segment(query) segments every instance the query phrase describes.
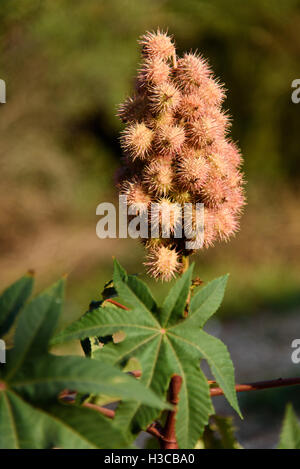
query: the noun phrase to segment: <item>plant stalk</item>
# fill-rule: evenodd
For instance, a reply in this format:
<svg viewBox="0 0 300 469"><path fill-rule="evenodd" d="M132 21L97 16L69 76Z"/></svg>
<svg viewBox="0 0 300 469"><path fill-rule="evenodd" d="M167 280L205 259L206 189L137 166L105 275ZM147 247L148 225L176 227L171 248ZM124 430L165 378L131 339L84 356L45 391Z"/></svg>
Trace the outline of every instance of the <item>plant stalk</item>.
<svg viewBox="0 0 300 469"><path fill-rule="evenodd" d="M162 436L160 444L162 449L178 449L178 445L176 437L176 421L177 407L179 400L179 393L181 388L182 382L182 377L179 375L173 375L170 382L169 391L169 402L174 406L173 410L168 411L166 423L164 428L162 432Z"/></svg>
<svg viewBox="0 0 300 469"><path fill-rule="evenodd" d="M288 378L284 379L280 378L275 380L265 381L250 383L242 384L238 384L235 386L236 392L244 392L274 388L284 387L296 385L300 385L300 378ZM218 387L210 389L210 396L217 396L225 394L222 389Z"/></svg>

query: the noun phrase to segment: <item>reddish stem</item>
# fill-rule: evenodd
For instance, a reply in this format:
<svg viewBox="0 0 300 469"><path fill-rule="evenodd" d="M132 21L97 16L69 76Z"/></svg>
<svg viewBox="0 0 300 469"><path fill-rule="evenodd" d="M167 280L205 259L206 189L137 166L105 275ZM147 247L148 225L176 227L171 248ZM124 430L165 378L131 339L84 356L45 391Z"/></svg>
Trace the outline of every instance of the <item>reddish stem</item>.
<svg viewBox="0 0 300 469"><path fill-rule="evenodd" d="M245 384L236 384L235 388L237 392L243 392L273 388L283 387L295 385L300 385L300 378L290 378L284 379L280 378L275 380L258 382ZM221 388L210 388L210 396L219 396L225 394Z"/></svg>
<svg viewBox="0 0 300 469"><path fill-rule="evenodd" d="M125 306L119 303L114 300L110 299L108 299L106 300L105 301L110 303L120 308L125 310L129 310L130 309Z"/></svg>
<svg viewBox="0 0 300 469"><path fill-rule="evenodd" d="M112 419L115 417L115 411L95 404L89 403L84 403L83 406L95 410L109 418ZM145 431L153 436L154 436L160 440L164 437L163 436L158 427L156 422L151 423Z"/></svg>
<svg viewBox="0 0 300 469"><path fill-rule="evenodd" d="M90 403L86 402L88 403L83 403L83 407L92 408L90 409L96 410L100 413L106 416L111 419L112 419L115 417L115 413L113 410L102 407L92 403Z"/></svg>
<svg viewBox="0 0 300 469"><path fill-rule="evenodd" d="M160 430L156 422L153 422L145 431L156 437L160 441L162 449L178 449L176 437L176 428L175 430L178 398L182 382L182 378L178 375L174 375L171 380L169 391L169 400L175 407L173 410L168 412L167 419L164 429ZM237 384L235 388L237 392L243 392L290 386L295 385L300 385L300 378L290 378L284 379L280 378L275 380L258 382L245 384ZM115 417L115 411L92 403L84 403L82 406L93 409L112 419ZM76 392L72 392L65 390L60 395L60 399L71 402L75 400ZM221 388L210 388L210 395L213 397L225 394ZM141 372L137 370L130 373L137 377L141 376ZM215 381L207 381L211 385L215 384Z"/></svg>
<svg viewBox="0 0 300 469"><path fill-rule="evenodd" d="M136 378L137 378L141 377L142 373L141 370L132 370L134 371L130 371L129 374L130 374Z"/></svg>
<svg viewBox="0 0 300 469"><path fill-rule="evenodd" d="M163 433L161 440L161 445L162 449L178 449L178 446L176 436L176 423L177 405L179 401L179 393L181 388L182 382L182 377L178 375L173 375L170 382L169 391L169 399L170 403L174 406L173 410L168 411L166 423L162 433Z"/></svg>
<svg viewBox="0 0 300 469"><path fill-rule="evenodd" d="M156 422L154 422L148 426L146 430L146 432L157 438L160 442L163 436Z"/></svg>

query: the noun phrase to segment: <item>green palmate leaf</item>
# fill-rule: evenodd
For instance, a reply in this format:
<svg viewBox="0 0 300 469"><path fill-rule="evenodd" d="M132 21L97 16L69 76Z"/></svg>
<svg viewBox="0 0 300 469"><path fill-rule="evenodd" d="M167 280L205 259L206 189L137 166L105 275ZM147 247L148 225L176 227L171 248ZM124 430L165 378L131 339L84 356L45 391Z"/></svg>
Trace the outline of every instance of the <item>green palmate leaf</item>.
<svg viewBox="0 0 300 469"><path fill-rule="evenodd" d="M108 420L97 412L75 406L64 406L56 401L61 390L69 389L86 394L105 394L113 399L134 400L161 409L171 407L154 394L152 390L111 364L77 356L62 357L48 354L49 341L54 330L61 310L63 294L63 282L62 280L33 300L21 311L14 340L14 348L8 351L6 364L0 367L0 448L49 448L55 446L69 448L98 448L125 447L127 443L122 433Z"/></svg>
<svg viewBox="0 0 300 469"><path fill-rule="evenodd" d="M7 333L11 327L18 313L24 305L31 294L33 286L34 280L32 275L28 274L20 279L12 285L5 290L0 297L0 337Z"/></svg>
<svg viewBox="0 0 300 469"><path fill-rule="evenodd" d="M208 309L210 304L213 313L219 305L224 290L225 282L221 279L207 286L202 298L195 301L192 318L184 319L184 310L191 283L192 267L178 280L165 301L161 311L157 308L151 294L141 282L126 273L116 261L114 276L114 284L120 297L133 308L128 311L104 303L99 309L86 314L78 321L71 325L54 338L55 343L76 338L80 339L111 334L117 331L123 331L125 337L118 343L109 343L103 347L94 349L92 356L97 360L123 366L129 358L135 357L141 365L142 371L141 382L161 397L165 396L172 374L176 373L181 375L183 380L179 404L177 424L178 441L181 448L193 448L208 421L209 416L213 411L210 399L208 383L199 366L201 358L207 360L218 384L233 407L239 412L234 384L234 369L227 349L220 341L195 326L199 316L199 322L203 321L203 316L209 317ZM159 411L140 402L121 404L116 414L116 422L135 432L143 429L159 416ZM189 327L192 321L193 327Z"/></svg>
<svg viewBox="0 0 300 469"><path fill-rule="evenodd" d="M100 448L104 449L129 447L122 432L114 426L112 422L98 412L88 409L56 404L52 405L46 409L28 404L19 396L11 391L0 393L0 449L44 449L56 447L71 449L81 449Z"/></svg>
<svg viewBox="0 0 300 469"><path fill-rule="evenodd" d="M300 449L300 425L297 417L294 412L291 404L289 404L286 409L283 425L280 437L279 449Z"/></svg>
<svg viewBox="0 0 300 469"><path fill-rule="evenodd" d="M42 293L26 305L18 321L14 341L14 347L10 355L9 367L7 367L7 372L10 378L16 372L23 362L36 356L36 354L47 352L50 338L53 334L62 310L64 287L64 280L62 279L49 289Z"/></svg>
<svg viewBox="0 0 300 469"><path fill-rule="evenodd" d="M146 388L132 377L122 372L108 363L101 363L78 356L68 356L62 357L49 355L45 355L36 360L29 361L10 379L4 381L8 387L16 392L22 393L28 399L33 401L37 399L44 402L64 389L74 389L79 392L87 393L104 394L117 398L127 399L131 400L136 399L147 404L155 406L159 409L167 407L152 391Z"/></svg>

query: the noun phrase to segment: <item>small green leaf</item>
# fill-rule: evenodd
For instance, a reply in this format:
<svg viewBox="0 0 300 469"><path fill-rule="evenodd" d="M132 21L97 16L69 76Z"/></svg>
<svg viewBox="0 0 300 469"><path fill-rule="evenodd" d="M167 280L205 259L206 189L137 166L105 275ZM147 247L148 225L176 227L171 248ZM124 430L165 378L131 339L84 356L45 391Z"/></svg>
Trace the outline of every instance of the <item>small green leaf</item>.
<svg viewBox="0 0 300 469"><path fill-rule="evenodd" d="M194 267L194 262L187 271L177 280L175 284L171 289L165 299L161 309L161 316L160 321L163 327L176 323L178 319L182 319L186 303L190 290L192 276Z"/></svg>
<svg viewBox="0 0 300 469"><path fill-rule="evenodd" d="M148 286L137 277L135 276L129 275L127 280L127 284L134 293L151 312L156 312L157 310L157 305Z"/></svg>
<svg viewBox="0 0 300 469"><path fill-rule="evenodd" d="M124 269L120 265L116 259L114 261L114 274L113 276L114 284L119 296L121 297L124 303L132 307L134 310L137 309L141 312L142 311L148 315L149 311L154 312L156 309L156 304L154 300L150 291L146 285L134 276L128 276ZM154 318L154 316L150 315Z"/></svg>
<svg viewBox="0 0 300 469"><path fill-rule="evenodd" d="M286 411L283 423L282 431L280 436L279 449L300 449L300 425L298 420L294 412L291 404L286 406Z"/></svg>
<svg viewBox="0 0 300 469"><path fill-rule="evenodd" d="M32 274L28 274L23 277L17 281L5 290L0 297L0 337L7 333L11 327L17 315L28 299L32 292L34 281Z"/></svg>
<svg viewBox="0 0 300 469"><path fill-rule="evenodd" d="M191 327L197 326L202 328L206 322L217 310L222 302L228 278L228 274L214 280L210 282L195 294L192 299L190 303L189 313L188 318L187 324Z"/></svg>

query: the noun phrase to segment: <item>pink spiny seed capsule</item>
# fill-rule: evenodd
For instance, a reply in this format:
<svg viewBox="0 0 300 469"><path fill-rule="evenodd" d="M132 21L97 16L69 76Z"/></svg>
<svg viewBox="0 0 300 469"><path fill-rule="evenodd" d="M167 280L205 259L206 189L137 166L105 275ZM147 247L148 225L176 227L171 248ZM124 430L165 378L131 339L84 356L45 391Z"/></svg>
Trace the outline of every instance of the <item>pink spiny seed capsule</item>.
<svg viewBox="0 0 300 469"><path fill-rule="evenodd" d="M151 88L149 95L149 99L151 103L151 107L154 112L157 113L169 111L173 111L180 105L181 95L177 88L170 82L166 82Z"/></svg>
<svg viewBox="0 0 300 469"><path fill-rule="evenodd" d="M142 160L146 158L150 150L153 137L153 132L145 124L141 122L142 123L136 123L129 126L123 131L123 134L121 139L121 143L124 150L130 154L133 160L137 158Z"/></svg>
<svg viewBox="0 0 300 469"><path fill-rule="evenodd" d="M152 116L152 120L148 123L149 127L155 130L165 126L173 126L174 124L174 116L172 111L167 111L157 115L154 119Z"/></svg>
<svg viewBox="0 0 300 469"><path fill-rule="evenodd" d="M177 65L176 73L177 81L181 87L187 91L193 91L201 86L208 79L211 74L209 67L206 60L200 56L190 53L186 53L183 58L179 59Z"/></svg>
<svg viewBox="0 0 300 469"><path fill-rule="evenodd" d="M226 186L224 182L221 178L217 177L211 177L202 185L201 192L204 203L211 207L217 207L221 205L226 199Z"/></svg>
<svg viewBox="0 0 300 469"><path fill-rule="evenodd" d="M172 200L182 205L186 203L191 203L193 199L194 194L186 190L187 191L180 191L180 188L178 188L178 191L174 192L172 195Z"/></svg>
<svg viewBox="0 0 300 469"><path fill-rule="evenodd" d="M243 189L242 187L236 187L231 189L228 193L226 197L226 202L224 203L224 207L228 208L232 213L239 214L241 213L243 208L245 205L245 198L244 194Z"/></svg>
<svg viewBox="0 0 300 469"><path fill-rule="evenodd" d="M184 94L181 101L180 111L180 115L188 121L192 121L198 119L207 113L208 110L211 110L212 112L216 112L218 107L220 106L225 96L222 86L216 82L212 79L206 79L203 85L191 92ZM220 119L220 115L216 118ZM226 122L222 124L226 126ZM223 117L222 115L222 119L227 119Z"/></svg>
<svg viewBox="0 0 300 469"><path fill-rule="evenodd" d="M222 155L216 152L208 152L207 157L206 157L208 162L210 166L211 172L213 174L217 174L221 177L227 176L230 171L229 166L227 162L222 156Z"/></svg>
<svg viewBox="0 0 300 469"><path fill-rule="evenodd" d="M175 55L175 48L173 43L170 37L165 33L159 30L156 32L149 32L144 35L140 38L139 43L142 48L142 52L143 56L153 58L153 57L158 58L165 60Z"/></svg>
<svg viewBox="0 0 300 469"><path fill-rule="evenodd" d="M201 100L206 107L213 107L211 106L219 107L222 103L225 98L224 86L212 78L208 78L203 84L197 91Z"/></svg>
<svg viewBox="0 0 300 469"><path fill-rule="evenodd" d="M151 86L156 85L160 85L164 83L168 80L170 72L170 68L168 64L164 62L159 58L147 59L143 64L141 68L138 73L137 78L137 87L139 92L147 92L149 85Z"/></svg>
<svg viewBox="0 0 300 469"><path fill-rule="evenodd" d="M144 171L144 182L151 192L153 192L158 196L165 195L172 190L173 186L173 177L174 175L172 165L172 159L167 157L160 157L157 159L153 159L147 166Z"/></svg>
<svg viewBox="0 0 300 469"><path fill-rule="evenodd" d="M137 96L127 98L124 103L119 106L117 115L124 123L133 122L139 122L144 119L148 112L147 105L147 101L144 96L137 95Z"/></svg>
<svg viewBox="0 0 300 469"><path fill-rule="evenodd" d="M205 111L205 104L200 94L196 90L196 92L182 95L179 111L178 109L178 114L186 120L188 121L198 119Z"/></svg>
<svg viewBox="0 0 300 469"><path fill-rule="evenodd" d="M163 154L166 153L172 155L179 151L183 145L185 140L185 133L183 128L179 126L166 125L162 125L157 129L154 141L158 152Z"/></svg>
<svg viewBox="0 0 300 469"><path fill-rule="evenodd" d="M177 178L179 183L181 187L191 192L199 192L208 176L209 172L209 166L204 156L195 156L194 152L190 151L184 154L180 159L178 163L177 173L178 177Z"/></svg>
<svg viewBox="0 0 300 469"><path fill-rule="evenodd" d="M209 113L215 120L218 124L218 125L222 130L222 134L225 135L228 131L231 125L231 118L228 113L217 108L212 107L210 113ZM221 133L220 136L222 136Z"/></svg>
<svg viewBox="0 0 300 469"><path fill-rule="evenodd" d="M229 166L230 169L227 174L226 181L226 182L230 188L242 187L244 184L243 176L236 168L232 167ZM228 161L227 164L228 166Z"/></svg>
<svg viewBox="0 0 300 469"><path fill-rule="evenodd" d="M127 202L128 206L132 208L132 212L134 212L137 214L147 212L151 199L150 195L146 192L142 184L139 179L135 177L130 181L125 181L122 185L120 191L121 194L127 196Z"/></svg>
<svg viewBox="0 0 300 469"><path fill-rule="evenodd" d="M218 238L222 241L227 241L229 237L230 237L239 229L239 225L235 216L232 211L231 211L226 207L222 207L213 213L213 220L215 232L217 233Z"/></svg>
<svg viewBox="0 0 300 469"><path fill-rule="evenodd" d="M147 256L147 262L145 262L149 274L153 276L154 278L159 279L159 278L163 281L170 281L180 269L180 265L178 253L173 249L166 246L161 246L156 248L150 249Z"/></svg>
<svg viewBox="0 0 300 469"><path fill-rule="evenodd" d="M204 218L203 247L207 248L213 246L216 239L217 234L214 225L214 216L211 209L204 207ZM185 226L185 233L189 239L195 239L196 223L196 210L194 205L192 208L188 207L189 208L185 207L185 212L187 215L184 220Z"/></svg>
<svg viewBox="0 0 300 469"><path fill-rule="evenodd" d="M191 122L187 125L187 136L189 143L197 148L203 148L214 143L215 140L224 134L226 127L228 121L223 113L214 109L210 109L209 111L201 115L198 120Z"/></svg>
<svg viewBox="0 0 300 469"><path fill-rule="evenodd" d="M216 240L216 232L214 226L214 211L206 207L205 206L204 213L204 248L208 248L214 245L214 241Z"/></svg>
<svg viewBox="0 0 300 469"><path fill-rule="evenodd" d="M220 139L216 141L216 147L218 152L223 155L223 157L228 163L234 167L238 167L240 166L242 162L242 158L239 150L236 145L232 142L228 141L224 139Z"/></svg>

